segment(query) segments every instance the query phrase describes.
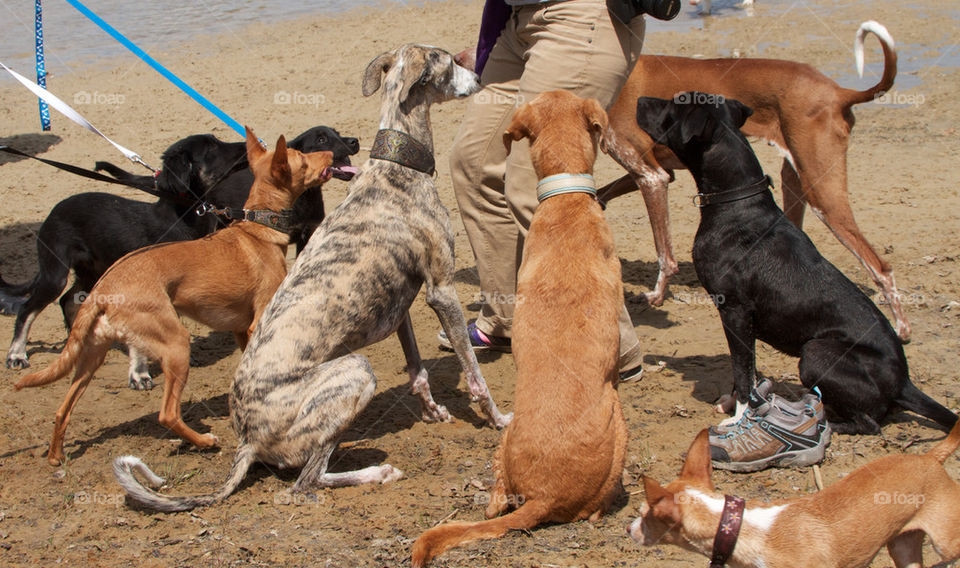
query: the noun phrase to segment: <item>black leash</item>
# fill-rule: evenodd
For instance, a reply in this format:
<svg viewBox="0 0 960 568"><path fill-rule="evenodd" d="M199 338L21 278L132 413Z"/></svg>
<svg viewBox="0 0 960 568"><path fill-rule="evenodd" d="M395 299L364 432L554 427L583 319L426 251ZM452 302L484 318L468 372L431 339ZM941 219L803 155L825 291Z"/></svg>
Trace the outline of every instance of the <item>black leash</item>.
<svg viewBox="0 0 960 568"><path fill-rule="evenodd" d="M226 208L220 208L204 200L207 194L229 175L241 169L239 163L228 169L221 176L201 197L190 198L185 195L161 192L156 189L149 189L73 165L37 157L6 146L0 146L0 150L11 154L36 160L56 168L72 173L81 177L134 188L159 198L171 200L190 206L196 206L195 212L199 217L211 213L230 220L242 220L254 222L284 233L289 234L292 230L292 209L276 212L268 210L253 210ZM156 171L154 177L154 184L156 188L156 178L160 171Z"/></svg>
<svg viewBox="0 0 960 568"><path fill-rule="evenodd" d="M69 164L37 157L6 146L0 146L0 150L11 154L36 160L59 169L72 173L79 176L100 181L132 187L160 197L159 193L155 193L137 186L131 183L101 174L97 172ZM155 177L160 172L155 172L154 179Z"/></svg>
<svg viewBox="0 0 960 568"><path fill-rule="evenodd" d="M189 197L184 194L178 194L167 192L162 192L156 189L156 180L160 170L154 172L154 189L150 189L87 169L57 161L37 157L6 146L0 146L0 151L19 156L29 158L82 177L104 182L133 188L158 198L173 201L183 205L192 206L197 206L196 215L201 216L209 212L215 212L215 208L210 204L204 201L205 195L224 179L241 168L235 166L229 169L200 197Z"/></svg>

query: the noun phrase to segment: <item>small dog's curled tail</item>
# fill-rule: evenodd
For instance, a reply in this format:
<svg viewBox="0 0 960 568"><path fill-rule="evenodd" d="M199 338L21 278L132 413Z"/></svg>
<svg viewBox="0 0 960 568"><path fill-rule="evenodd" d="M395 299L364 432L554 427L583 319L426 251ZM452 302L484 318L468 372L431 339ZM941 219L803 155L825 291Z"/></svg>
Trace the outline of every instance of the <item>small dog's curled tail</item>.
<svg viewBox="0 0 960 568"><path fill-rule="evenodd" d="M185 511L219 502L231 494L239 485L251 465L255 460L255 453L250 446L241 446L236 455L227 480L218 492L205 495L186 497L165 496L145 486L135 477L134 472L139 472L147 481L151 487L159 487L166 481L155 474L139 458L132 456L122 456L115 459L113 465L114 476L127 493L129 498L147 508L167 512Z"/></svg>
<svg viewBox="0 0 960 568"><path fill-rule="evenodd" d="M955 452L960 445L960 420L958 420L950 432L948 436L927 453L936 459L943 465L947 458Z"/></svg>
<svg viewBox="0 0 960 568"><path fill-rule="evenodd" d="M76 317L66 344L58 358L43 370L24 376L14 385L14 389L18 391L26 387L33 387L42 386L56 381L68 375L76 366L81 357L98 357L103 358L113 339L97 333L98 320L103 312L101 305L94 300L89 303L84 302ZM98 351L94 352L83 353L89 349Z"/></svg>
<svg viewBox="0 0 960 568"><path fill-rule="evenodd" d="M473 523L460 522L444 524L425 531L414 543L412 553L412 568L423 568L432 559L446 550L467 542L475 540L497 538L502 536L509 530L524 530L533 528L542 522L549 508L544 502L531 500L525 503L510 514L490 520Z"/></svg>
<svg viewBox="0 0 960 568"><path fill-rule="evenodd" d="M854 52L858 75L863 77L864 59L864 40L867 33L872 33L879 39L884 55L884 67L881 79L875 86L863 91L849 91L847 106L871 101L887 92L893 86L897 71L897 55L895 49L895 43L889 32L882 24L872 20L862 23L858 30L855 41Z"/></svg>

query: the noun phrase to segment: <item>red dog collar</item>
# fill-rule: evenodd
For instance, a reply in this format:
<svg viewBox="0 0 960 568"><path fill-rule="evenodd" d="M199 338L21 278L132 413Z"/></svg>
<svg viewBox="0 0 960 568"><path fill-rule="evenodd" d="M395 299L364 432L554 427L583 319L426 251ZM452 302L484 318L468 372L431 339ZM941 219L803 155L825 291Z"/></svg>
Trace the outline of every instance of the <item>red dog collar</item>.
<svg viewBox="0 0 960 568"><path fill-rule="evenodd" d="M727 561L731 557L737 542L743 519L745 504L744 499L726 494L724 506L715 537L709 568L723 568Z"/></svg>

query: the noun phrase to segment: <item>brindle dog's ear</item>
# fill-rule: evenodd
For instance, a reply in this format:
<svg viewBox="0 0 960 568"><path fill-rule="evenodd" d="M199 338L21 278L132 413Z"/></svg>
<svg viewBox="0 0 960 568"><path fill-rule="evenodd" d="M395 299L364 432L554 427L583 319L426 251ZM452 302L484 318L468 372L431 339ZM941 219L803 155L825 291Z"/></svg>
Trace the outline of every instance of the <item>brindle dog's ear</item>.
<svg viewBox="0 0 960 568"><path fill-rule="evenodd" d="M528 103L520 107L514 114L510 124L503 135L503 142L509 156L511 150L513 141L518 141L523 138L531 135L528 125L533 116L533 110L530 104Z"/></svg>
<svg viewBox="0 0 960 568"><path fill-rule="evenodd" d="M421 82L427 82L430 77L430 61L426 58L417 65L411 64L412 62L405 58L400 80L401 84L401 90L398 101L402 104L408 99L411 89L417 84ZM419 65L421 68L419 72L416 70Z"/></svg>
<svg viewBox="0 0 960 568"><path fill-rule="evenodd" d="M396 60L396 56L394 52L387 52L380 55L369 63L364 73L362 84L362 95L369 96L375 93L380 88L382 74L386 72L392 67Z"/></svg>

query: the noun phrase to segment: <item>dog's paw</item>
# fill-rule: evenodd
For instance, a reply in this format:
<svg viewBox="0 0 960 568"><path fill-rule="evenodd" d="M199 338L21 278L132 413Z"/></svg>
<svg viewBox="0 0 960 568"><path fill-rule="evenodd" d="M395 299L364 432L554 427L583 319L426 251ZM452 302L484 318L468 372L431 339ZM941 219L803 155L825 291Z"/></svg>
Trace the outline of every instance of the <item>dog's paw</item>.
<svg viewBox="0 0 960 568"><path fill-rule="evenodd" d="M380 479L380 483L383 484L401 479L405 475L402 471L389 464L384 464L379 467L381 476Z"/></svg>
<svg viewBox="0 0 960 568"><path fill-rule="evenodd" d="M154 388L155 384L149 373L134 373L129 375L129 388L135 390L150 390Z"/></svg>
<svg viewBox="0 0 960 568"><path fill-rule="evenodd" d="M219 446L219 439L215 435L207 433L200 436L200 439L196 446L202 448L209 448Z"/></svg>
<svg viewBox="0 0 960 568"><path fill-rule="evenodd" d="M498 429L501 430L505 428L512 422L514 414L511 412L506 414L502 414L497 418L493 420L493 426Z"/></svg>
<svg viewBox="0 0 960 568"><path fill-rule="evenodd" d="M714 408L717 413L728 414L734 410L736 402L736 398L730 394L725 394L719 398L715 404Z"/></svg>
<svg viewBox="0 0 960 568"><path fill-rule="evenodd" d="M452 418L448 410L442 405L433 404L431 407L424 407L422 415L422 420L427 423L446 422L452 421Z"/></svg>
<svg viewBox="0 0 960 568"><path fill-rule="evenodd" d="M10 369L25 369L31 366L26 355L27 354L16 354L10 353L6 360L6 367Z"/></svg>
<svg viewBox="0 0 960 568"><path fill-rule="evenodd" d="M660 306L664 303L665 297L665 292L652 291L643 294L648 304L652 306Z"/></svg>

